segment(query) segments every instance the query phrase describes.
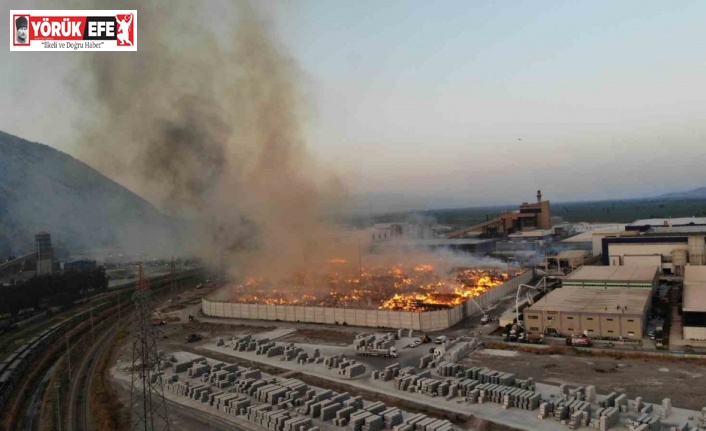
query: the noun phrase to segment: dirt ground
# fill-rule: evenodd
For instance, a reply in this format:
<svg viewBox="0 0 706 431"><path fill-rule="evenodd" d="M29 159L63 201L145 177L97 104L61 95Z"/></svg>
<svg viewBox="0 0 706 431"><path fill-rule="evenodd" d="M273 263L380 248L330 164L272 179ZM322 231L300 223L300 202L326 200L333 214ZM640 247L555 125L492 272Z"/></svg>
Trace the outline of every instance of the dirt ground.
<svg viewBox="0 0 706 431"><path fill-rule="evenodd" d="M677 360L651 358L647 359L618 359L588 356L564 355L540 355L533 353L506 351L490 351L479 350L464 359L461 363L467 366L483 366L495 370L514 373L521 378L532 377L537 382L555 385L563 384L587 386L595 385L599 393L606 394L613 391L626 393L631 400L640 395L647 402L660 404L663 398L671 398L674 407L701 410L706 404L706 365L687 363Z"/></svg>
<svg viewBox="0 0 706 431"><path fill-rule="evenodd" d="M323 329L299 329L294 333L281 338L276 341L300 343L312 343L339 346L347 346L352 344L357 332L341 331L321 328Z"/></svg>

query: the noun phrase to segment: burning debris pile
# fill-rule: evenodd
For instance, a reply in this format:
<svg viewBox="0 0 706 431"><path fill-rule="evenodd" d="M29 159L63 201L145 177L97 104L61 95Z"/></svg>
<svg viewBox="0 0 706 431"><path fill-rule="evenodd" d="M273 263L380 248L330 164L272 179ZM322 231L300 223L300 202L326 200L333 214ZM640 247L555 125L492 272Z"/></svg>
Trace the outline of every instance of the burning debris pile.
<svg viewBox="0 0 706 431"><path fill-rule="evenodd" d="M277 305L294 305L351 308L380 309L403 311L426 311L449 308L463 303L468 297L475 297L502 284L510 278L511 274L494 269L461 267L456 267L440 275L432 265L419 265L415 266L393 265L364 267L357 273L346 273L334 269L320 274L311 274L299 273L277 283L264 279L247 278L244 283L235 286L231 302ZM329 264L345 264L344 260L331 260Z"/></svg>

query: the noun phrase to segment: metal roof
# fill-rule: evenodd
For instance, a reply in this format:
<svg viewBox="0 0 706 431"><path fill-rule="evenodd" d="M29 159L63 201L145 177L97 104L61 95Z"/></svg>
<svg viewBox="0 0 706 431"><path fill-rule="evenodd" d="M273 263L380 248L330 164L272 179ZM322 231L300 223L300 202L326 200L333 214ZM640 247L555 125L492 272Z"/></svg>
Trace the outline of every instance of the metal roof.
<svg viewBox="0 0 706 431"><path fill-rule="evenodd" d="M698 234L706 234L706 225L685 225L680 226L657 226L650 228L647 232L647 234L666 234L683 233L687 234L691 233Z"/></svg>
<svg viewBox="0 0 706 431"><path fill-rule="evenodd" d="M639 266L583 266L570 274L563 280L572 281L584 281L589 282L602 281L635 283L639 282L644 283L652 283L659 270L658 266Z"/></svg>
<svg viewBox="0 0 706 431"><path fill-rule="evenodd" d="M688 265L683 269L685 270L684 277L683 310L689 312L706 312L706 266L698 266Z"/></svg>
<svg viewBox="0 0 706 431"><path fill-rule="evenodd" d="M627 226L633 227L638 226L683 226L692 224L699 225L706 225L706 217L683 217L679 218L658 218L637 220Z"/></svg>
<svg viewBox="0 0 706 431"><path fill-rule="evenodd" d="M601 314L619 314L642 315L651 295L650 290L626 289L610 289L606 290L565 288L560 288L554 290L530 307L529 311L550 311L575 312Z"/></svg>
<svg viewBox="0 0 706 431"><path fill-rule="evenodd" d="M571 237L565 239L561 242L592 242L594 235L625 235L626 233L625 228L624 230L625 225L624 224L619 227L611 227L599 228L580 233ZM632 233L628 232L627 235L633 235Z"/></svg>
<svg viewBox="0 0 706 431"><path fill-rule="evenodd" d="M587 257L590 253L586 250L566 250L558 253L557 258L562 259L580 258Z"/></svg>

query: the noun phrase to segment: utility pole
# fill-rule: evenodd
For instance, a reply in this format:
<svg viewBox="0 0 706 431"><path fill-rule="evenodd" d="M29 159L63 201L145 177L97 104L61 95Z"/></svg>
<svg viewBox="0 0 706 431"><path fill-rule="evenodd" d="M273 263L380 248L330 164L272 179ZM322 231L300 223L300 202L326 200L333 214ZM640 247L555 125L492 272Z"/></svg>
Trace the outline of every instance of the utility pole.
<svg viewBox="0 0 706 431"><path fill-rule="evenodd" d="M117 295L118 305L119 321L121 320L121 307L120 296L120 292L117 292L116 295Z"/></svg>
<svg viewBox="0 0 706 431"><path fill-rule="evenodd" d="M150 293L141 263L139 267L139 276L135 292L133 296L134 309L132 321L133 325L131 331L133 335L132 360L132 379L130 401L131 411L131 430L138 431L166 431L170 429L162 379L160 375L160 359L157 352L157 330L151 323L151 317L154 311Z"/></svg>
<svg viewBox="0 0 706 431"><path fill-rule="evenodd" d="M71 379L71 360L70 341L70 337L67 333L66 338L67 349L68 365L68 377L70 381Z"/></svg>
<svg viewBox="0 0 706 431"><path fill-rule="evenodd" d="M62 429L61 410L61 406L60 389L61 387L59 383L56 383L55 387L56 395L55 401L56 403L57 427L57 431L61 431Z"/></svg>

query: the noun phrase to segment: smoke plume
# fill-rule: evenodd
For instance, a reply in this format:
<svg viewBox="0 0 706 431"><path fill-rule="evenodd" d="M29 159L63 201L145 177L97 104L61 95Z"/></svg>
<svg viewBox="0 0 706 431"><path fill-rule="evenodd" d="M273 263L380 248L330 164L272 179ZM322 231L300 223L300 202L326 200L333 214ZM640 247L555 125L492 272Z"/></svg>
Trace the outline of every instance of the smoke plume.
<svg viewBox="0 0 706 431"><path fill-rule="evenodd" d="M188 218L192 227L182 244L186 248L172 253L197 252L217 265L223 258L234 272L243 267L249 273L285 274L319 255L330 253L323 244L335 244L325 239L336 235L324 215L345 195L338 179L319 174L305 142L302 128L311 109L301 91L302 73L283 47L274 40L269 24L252 4L240 1L236 6L209 4L206 12L202 3L141 2L138 8L138 51L126 53L92 53L86 56L83 67L90 79L77 82L89 116L80 128L83 136L80 157L114 179L161 206L169 213Z"/></svg>

